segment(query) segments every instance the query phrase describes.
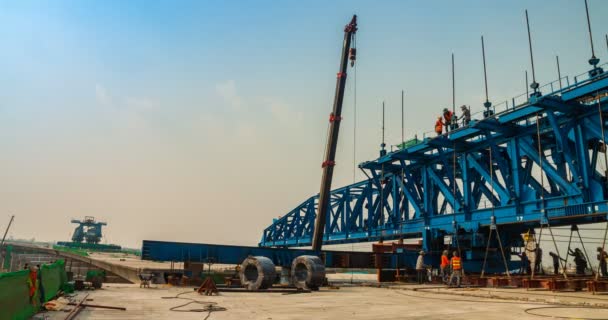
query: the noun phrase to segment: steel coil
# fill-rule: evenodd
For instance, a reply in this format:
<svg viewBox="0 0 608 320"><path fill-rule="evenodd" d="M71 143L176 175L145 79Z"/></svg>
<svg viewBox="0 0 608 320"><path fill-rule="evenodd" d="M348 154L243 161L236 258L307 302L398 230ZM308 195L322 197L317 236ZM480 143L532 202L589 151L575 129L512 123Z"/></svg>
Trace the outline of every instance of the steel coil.
<svg viewBox="0 0 608 320"><path fill-rule="evenodd" d="M270 288L273 284L276 277L276 272L274 263L268 258L261 256L250 256L243 261L239 274L242 285L248 290L254 291L257 290Z"/></svg>
<svg viewBox="0 0 608 320"><path fill-rule="evenodd" d="M309 290L315 290L323 285L326 275L324 263L318 256L303 255L305 256L300 256L293 260L291 269L292 275L292 283L298 288Z"/></svg>

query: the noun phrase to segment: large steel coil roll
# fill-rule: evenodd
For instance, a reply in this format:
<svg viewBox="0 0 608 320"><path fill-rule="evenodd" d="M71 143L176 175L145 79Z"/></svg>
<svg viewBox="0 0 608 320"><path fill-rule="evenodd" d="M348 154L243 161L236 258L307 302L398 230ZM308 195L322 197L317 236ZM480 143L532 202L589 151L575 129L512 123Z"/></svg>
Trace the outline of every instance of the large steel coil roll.
<svg viewBox="0 0 608 320"><path fill-rule="evenodd" d="M304 255L298 257L293 261L291 270L292 274L292 283L298 288L305 289L316 290L323 284L326 275L324 263L319 257L315 256Z"/></svg>
<svg viewBox="0 0 608 320"><path fill-rule="evenodd" d="M274 282L276 276L275 265L270 259L262 256L250 256L242 262L239 274L242 285L248 290L254 291L257 290L270 288Z"/></svg>

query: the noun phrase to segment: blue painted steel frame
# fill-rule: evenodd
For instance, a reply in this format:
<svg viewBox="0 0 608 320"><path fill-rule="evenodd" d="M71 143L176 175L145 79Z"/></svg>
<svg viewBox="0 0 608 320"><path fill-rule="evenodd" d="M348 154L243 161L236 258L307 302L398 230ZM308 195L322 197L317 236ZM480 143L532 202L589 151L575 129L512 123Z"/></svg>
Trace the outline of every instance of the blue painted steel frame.
<svg viewBox="0 0 608 320"><path fill-rule="evenodd" d="M229 264L239 264L249 256L265 256L272 260L276 266L290 266L295 258L302 255L313 255L320 256L327 267L352 268L366 268L383 267L394 268L415 263L417 252L408 251L397 254L374 254L366 252L316 251L304 249L271 248L193 243L169 242L150 240L144 240L142 246L142 260L169 261L180 261Z"/></svg>
<svg viewBox="0 0 608 320"><path fill-rule="evenodd" d="M605 221L608 210L606 203L606 176L599 169L598 154L605 151L599 117L598 99L594 98L599 92L602 112L607 114L608 74L603 73L557 91L538 97L532 97L526 103L482 120L474 120L467 126L435 138L428 138L418 144L360 164L369 179L331 191L331 209L325 213L327 217L324 244L332 244L374 241L380 239L423 237L423 247L429 250L442 246L444 235L467 233L470 247L485 247L485 238L472 235L488 230L492 215L505 231L504 238L511 238L539 225L539 221L549 221L552 226ZM259 246L274 247L309 246L317 208L318 196L313 196L274 222L264 230ZM512 240L508 245L521 245L520 240ZM542 150L539 154L539 136Z"/></svg>

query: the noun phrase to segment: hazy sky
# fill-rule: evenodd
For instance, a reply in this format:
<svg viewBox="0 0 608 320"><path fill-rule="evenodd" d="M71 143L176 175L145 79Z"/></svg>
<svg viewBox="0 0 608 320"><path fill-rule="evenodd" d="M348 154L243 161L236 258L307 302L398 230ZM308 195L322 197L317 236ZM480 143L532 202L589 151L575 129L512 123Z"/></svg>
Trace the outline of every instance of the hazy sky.
<svg viewBox="0 0 608 320"><path fill-rule="evenodd" d="M441 108L451 106L450 53L456 54L456 104L470 104L474 112L481 110L483 99L480 35L485 35L490 99L497 103L525 91L524 72L529 67L524 9L530 10L537 79L542 84L557 78L554 55L559 54L562 74L577 74L588 70L589 49L583 1L80 1L0 1L0 229L13 213L17 216L11 236L44 240L67 240L74 228L69 218L92 215L108 222L106 233L109 242L138 247L143 239L256 245L264 227L318 191L328 116L332 103L344 27L353 13L359 14L357 85L357 142L356 163L376 157L380 140L381 101L387 102L387 144L400 143L400 89L406 90L406 136L431 130ZM334 187L353 182L354 71L350 70L334 183ZM589 0L598 58L608 62L604 35L608 30L608 1Z"/></svg>

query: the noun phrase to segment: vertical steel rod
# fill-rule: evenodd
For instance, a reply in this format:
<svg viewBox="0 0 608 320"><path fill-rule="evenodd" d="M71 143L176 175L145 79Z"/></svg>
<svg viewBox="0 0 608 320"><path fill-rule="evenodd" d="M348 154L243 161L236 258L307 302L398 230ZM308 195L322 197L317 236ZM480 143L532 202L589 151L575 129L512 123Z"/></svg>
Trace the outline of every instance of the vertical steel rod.
<svg viewBox="0 0 608 320"><path fill-rule="evenodd" d="M454 53L452 53L452 93L452 112L455 113L455 78L454 59ZM446 123L446 126L450 125Z"/></svg>
<svg viewBox="0 0 608 320"><path fill-rule="evenodd" d="M526 90L526 97L529 98L529 86L528 73L526 69L525 74Z"/></svg>
<svg viewBox="0 0 608 320"><path fill-rule="evenodd" d="M404 137L405 133L404 128L404 92L402 89L401 96L401 129L402 145L404 142Z"/></svg>
<svg viewBox="0 0 608 320"><path fill-rule="evenodd" d="M529 21L528 12L529 11L525 10L526 23L529 43L529 49L531 62L532 74L532 78L533 82L532 82L531 86L535 86L534 92L537 92L537 88L535 75L535 70L533 57L533 53L531 35Z"/></svg>
<svg viewBox="0 0 608 320"><path fill-rule="evenodd" d="M562 88L562 82L561 73L560 69L559 56L556 55L556 61L558 74L558 78L560 87L560 91Z"/></svg>
<svg viewBox="0 0 608 320"><path fill-rule="evenodd" d="M384 151L385 147L385 103L383 100L382 105L382 142L381 146Z"/></svg>
<svg viewBox="0 0 608 320"><path fill-rule="evenodd" d="M486 68L486 61L485 52L484 37L482 36L481 35L482 53L483 62L484 78L485 90L486 102L489 102L488 95L487 73Z"/></svg>
<svg viewBox="0 0 608 320"><path fill-rule="evenodd" d="M586 0L584 1L585 5L586 15L588 27L588 31L590 40L590 44L592 53L592 59L595 59L594 45L593 43L592 32L590 23L590 19L588 7L588 1Z"/></svg>

